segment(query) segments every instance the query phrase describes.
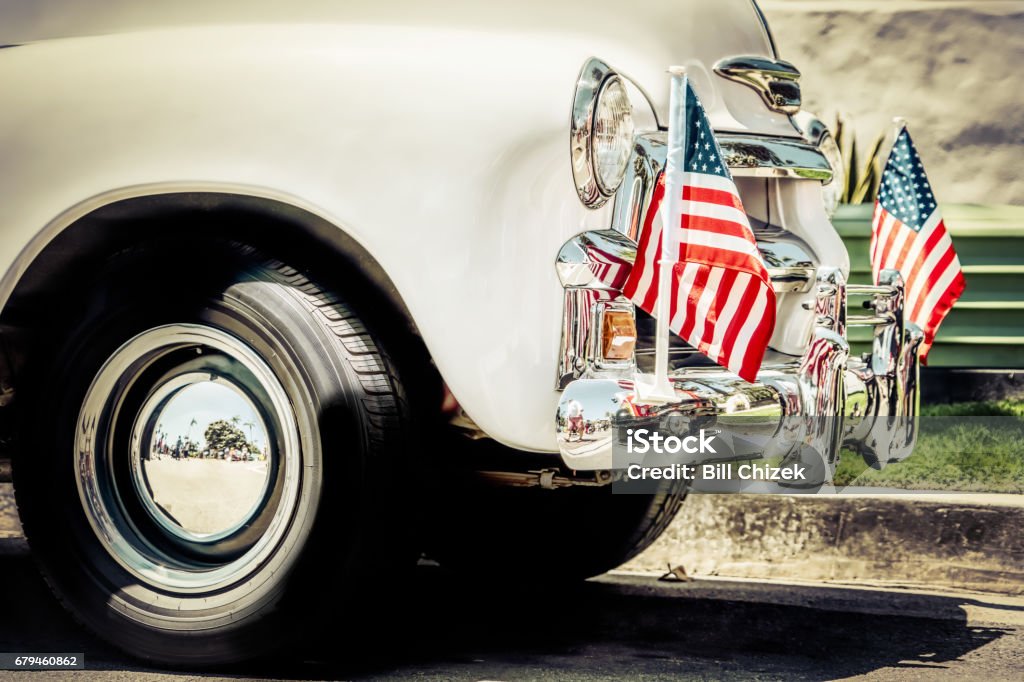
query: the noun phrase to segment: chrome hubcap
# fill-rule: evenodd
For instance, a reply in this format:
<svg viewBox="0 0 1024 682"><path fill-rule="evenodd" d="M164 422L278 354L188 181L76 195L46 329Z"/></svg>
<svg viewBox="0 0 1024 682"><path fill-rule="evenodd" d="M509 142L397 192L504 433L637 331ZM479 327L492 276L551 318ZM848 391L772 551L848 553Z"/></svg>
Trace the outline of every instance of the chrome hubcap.
<svg viewBox="0 0 1024 682"><path fill-rule="evenodd" d="M145 404L137 419L132 439L132 471L135 488L146 509L163 530L190 541L211 541L226 537L239 530L253 517L266 494L270 471L268 436L258 410L242 389L227 378L196 372L182 375L162 385Z"/></svg>
<svg viewBox="0 0 1024 682"><path fill-rule="evenodd" d="M201 325L181 324L151 328L128 341L105 362L87 391L79 417L75 451L78 489L89 520L105 549L127 570L150 585L185 593L215 589L246 579L279 546L297 504L301 466L298 431L288 397L272 370L247 343L225 332Z"/></svg>

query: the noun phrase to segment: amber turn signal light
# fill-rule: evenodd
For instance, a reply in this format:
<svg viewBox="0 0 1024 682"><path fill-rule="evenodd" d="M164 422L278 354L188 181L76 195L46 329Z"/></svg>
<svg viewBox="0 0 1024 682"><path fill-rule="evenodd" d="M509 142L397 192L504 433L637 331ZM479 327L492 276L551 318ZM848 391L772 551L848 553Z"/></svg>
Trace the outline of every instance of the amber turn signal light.
<svg viewBox="0 0 1024 682"><path fill-rule="evenodd" d="M630 311L620 310L605 310L603 314L602 329L602 357L607 360L627 360L631 358L636 344L637 333L633 315Z"/></svg>

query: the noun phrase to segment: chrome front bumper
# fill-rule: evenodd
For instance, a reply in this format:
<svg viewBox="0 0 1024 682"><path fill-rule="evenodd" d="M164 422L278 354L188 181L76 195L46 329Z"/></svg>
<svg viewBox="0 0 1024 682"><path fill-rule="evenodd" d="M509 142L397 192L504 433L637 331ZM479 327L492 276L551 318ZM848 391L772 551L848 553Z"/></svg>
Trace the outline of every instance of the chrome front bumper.
<svg viewBox="0 0 1024 682"><path fill-rule="evenodd" d="M819 267L807 307L813 306L815 322L808 349L803 358L770 353L754 383L749 383L723 369L702 367L676 370L672 377L677 400L669 403L645 403L634 388L635 364L606 368L585 360L583 368L564 366L559 378L564 389L556 418L557 435L562 461L575 471L614 470L613 446L617 432L637 424L657 425L676 435L680 428L708 428L748 416L768 430L762 457L787 456L809 446L823 457L827 465L834 466L843 444L861 452L869 463L877 467L909 455L916 439L918 403L918 348L924 336L916 326L904 320L904 285L897 271L884 271L879 286L847 285L840 270ZM848 324L874 327L873 351L862 358L851 358L846 332ZM847 315L847 296L865 297L869 314ZM623 302L610 292L604 299L595 294L582 303L598 307ZM573 359L586 358L586 348L563 348Z"/></svg>

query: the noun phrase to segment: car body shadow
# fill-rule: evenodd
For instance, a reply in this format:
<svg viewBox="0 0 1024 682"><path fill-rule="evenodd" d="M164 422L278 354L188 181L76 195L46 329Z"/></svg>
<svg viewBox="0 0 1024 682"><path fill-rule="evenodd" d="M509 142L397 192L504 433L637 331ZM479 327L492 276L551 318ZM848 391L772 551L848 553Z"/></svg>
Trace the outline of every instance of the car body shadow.
<svg viewBox="0 0 1024 682"><path fill-rule="evenodd" d="M456 579L435 567L422 567L404 583L374 589L359 608L345 612L336 622L315 623L319 634L282 657L230 669L206 672L221 677L269 677L283 679L423 678L450 679L556 679L570 672L574 679L657 678L681 675L725 677L755 674L760 678L831 679L866 673L880 669L942 669L1011 632L1012 628L970 626L962 606L973 601L956 597L915 595L913 615L854 612L843 605L886 598L886 592L808 587L806 603L773 603L772 592L755 599L701 580L668 590L648 579L591 581L575 587L527 592L510 585ZM1 540L0 553L0 650L11 652L84 652L89 671L157 670L131 659L79 628L52 597L19 540Z"/></svg>

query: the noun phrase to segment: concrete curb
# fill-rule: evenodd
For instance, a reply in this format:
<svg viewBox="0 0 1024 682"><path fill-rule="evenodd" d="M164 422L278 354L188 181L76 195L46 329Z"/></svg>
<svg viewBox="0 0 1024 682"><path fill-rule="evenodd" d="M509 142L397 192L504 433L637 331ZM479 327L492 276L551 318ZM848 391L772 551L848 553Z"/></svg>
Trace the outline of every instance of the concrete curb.
<svg viewBox="0 0 1024 682"><path fill-rule="evenodd" d="M689 575L788 581L847 583L968 590L1024 596L1024 496L960 494L900 494L884 495L851 494L824 496L726 495L692 494L661 538L645 552L623 566L621 570L665 573L667 566L683 566ZM26 551L9 483L0 486L0 554Z"/></svg>
<svg viewBox="0 0 1024 682"><path fill-rule="evenodd" d="M653 546L621 568L632 571L665 571L667 566L683 566L689 575L928 587L1024 595L1024 496L936 494L797 496L692 494L663 536Z"/></svg>

